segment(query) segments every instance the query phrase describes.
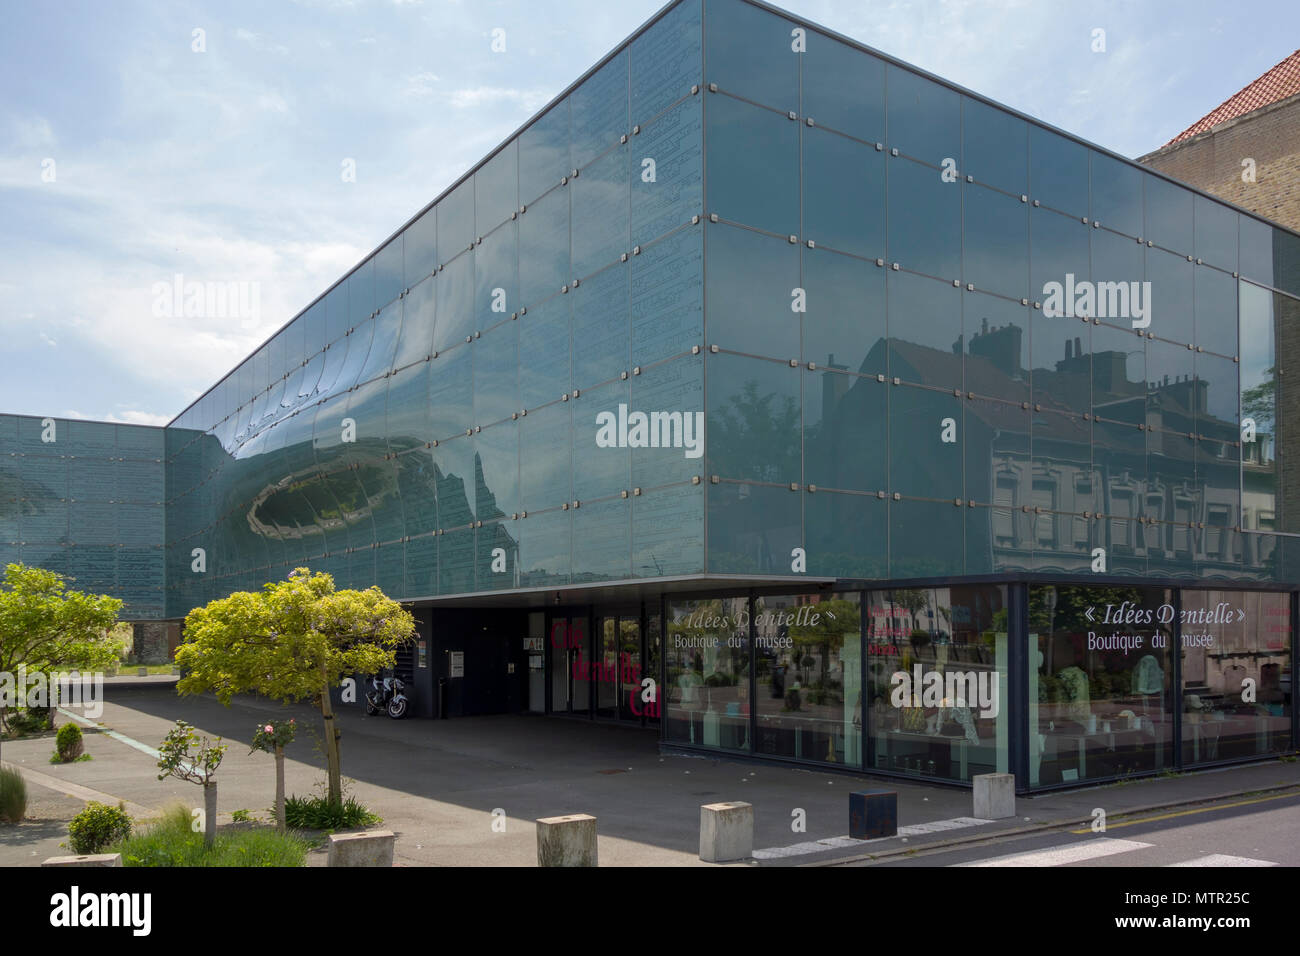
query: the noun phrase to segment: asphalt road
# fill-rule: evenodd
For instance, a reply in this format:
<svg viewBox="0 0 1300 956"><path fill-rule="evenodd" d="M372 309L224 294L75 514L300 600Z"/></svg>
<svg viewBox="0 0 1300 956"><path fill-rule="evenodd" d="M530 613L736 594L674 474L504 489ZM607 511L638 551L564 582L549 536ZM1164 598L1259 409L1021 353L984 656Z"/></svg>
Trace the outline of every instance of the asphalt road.
<svg viewBox="0 0 1300 956"><path fill-rule="evenodd" d="M1082 828L985 841L945 850L939 850L851 865L902 867L964 866L969 867L1227 867L1300 866L1300 790L1278 794L1266 794L1110 822L1103 833Z"/></svg>

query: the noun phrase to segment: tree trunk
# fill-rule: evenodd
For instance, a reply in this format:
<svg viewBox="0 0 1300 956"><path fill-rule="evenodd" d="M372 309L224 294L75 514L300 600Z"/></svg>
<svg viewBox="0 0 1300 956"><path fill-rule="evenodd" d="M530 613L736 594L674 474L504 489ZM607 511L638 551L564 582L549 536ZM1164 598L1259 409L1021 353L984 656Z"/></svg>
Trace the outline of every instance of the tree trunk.
<svg viewBox="0 0 1300 956"><path fill-rule="evenodd" d="M285 801L284 748L278 744L275 751L276 767L276 786L275 807L277 827L282 834L286 829Z"/></svg>
<svg viewBox="0 0 1300 956"><path fill-rule="evenodd" d="M203 785L204 805L204 839L205 847L209 849L213 847L215 839L217 822L217 785L214 781Z"/></svg>
<svg viewBox="0 0 1300 956"><path fill-rule="evenodd" d="M339 740L341 736L335 725L335 719L330 698L330 689L322 668L321 709L325 727L325 746L327 762L328 784L328 799L331 804L342 804L340 758Z"/></svg>

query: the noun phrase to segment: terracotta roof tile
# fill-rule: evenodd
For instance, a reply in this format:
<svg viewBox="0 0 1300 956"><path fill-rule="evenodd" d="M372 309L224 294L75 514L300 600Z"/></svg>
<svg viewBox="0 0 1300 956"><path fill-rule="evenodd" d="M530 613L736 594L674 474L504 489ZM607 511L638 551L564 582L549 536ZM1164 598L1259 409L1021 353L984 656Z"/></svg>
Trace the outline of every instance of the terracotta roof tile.
<svg viewBox="0 0 1300 956"><path fill-rule="evenodd" d="M1164 145L1168 146L1186 139L1220 124L1300 93L1300 50L1297 51L1279 63Z"/></svg>

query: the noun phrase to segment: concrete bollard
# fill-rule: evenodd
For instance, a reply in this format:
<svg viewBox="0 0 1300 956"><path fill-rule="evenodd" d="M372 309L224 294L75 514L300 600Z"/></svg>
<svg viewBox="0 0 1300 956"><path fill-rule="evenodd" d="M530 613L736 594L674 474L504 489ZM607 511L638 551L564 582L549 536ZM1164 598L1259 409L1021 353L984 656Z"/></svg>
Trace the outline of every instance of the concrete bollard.
<svg viewBox="0 0 1300 956"><path fill-rule="evenodd" d="M47 859L40 865L43 867L122 867L121 854L113 854L104 854L56 857Z"/></svg>
<svg viewBox="0 0 1300 956"><path fill-rule="evenodd" d="M1008 818L1015 816L1015 776L1007 773L992 773L973 776L973 817L980 819L992 820Z"/></svg>
<svg viewBox="0 0 1300 956"><path fill-rule="evenodd" d="M597 844L597 819L593 816L582 814L537 819L537 850L539 867L598 867Z"/></svg>
<svg viewBox="0 0 1300 956"><path fill-rule="evenodd" d="M702 861L717 863L750 859L753 854L754 809L751 804L743 802L731 802L703 805L700 809L700 844L699 857Z"/></svg>
<svg viewBox="0 0 1300 956"><path fill-rule="evenodd" d="M144 677L148 676L148 666L140 666L137 670L137 676Z"/></svg>
<svg viewBox="0 0 1300 956"><path fill-rule="evenodd" d="M395 834L391 831L364 831L359 833L331 834L328 853L327 865L331 867L392 867L394 858Z"/></svg>
<svg viewBox="0 0 1300 956"><path fill-rule="evenodd" d="M850 837L854 839L873 839L896 836L897 832L897 793L893 791L879 790L850 792Z"/></svg>

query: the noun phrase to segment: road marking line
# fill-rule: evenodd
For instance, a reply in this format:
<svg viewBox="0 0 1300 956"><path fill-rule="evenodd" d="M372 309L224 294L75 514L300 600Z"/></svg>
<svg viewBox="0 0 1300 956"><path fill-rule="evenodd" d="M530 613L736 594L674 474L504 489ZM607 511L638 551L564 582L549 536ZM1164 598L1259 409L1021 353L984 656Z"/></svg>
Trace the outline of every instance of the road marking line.
<svg viewBox="0 0 1300 956"><path fill-rule="evenodd" d="M1293 798L1300 794L1294 791L1254 799L1216 805L1146 817L1134 820L1107 824L1107 831L1129 826L1229 808L1251 805L1278 799ZM1092 832L1090 828L1069 831L1074 834L1085 835Z"/></svg>
<svg viewBox="0 0 1300 956"><path fill-rule="evenodd" d="M987 824L993 821L969 817L961 817L950 819L899 827L896 836L861 840L846 836L834 837L816 841L809 841L792 845L755 850L752 855L756 859L768 859L783 858L875 843L902 837L911 837Z"/></svg>
<svg viewBox="0 0 1300 956"><path fill-rule="evenodd" d="M60 713L85 725L94 728L105 735L119 741L156 759L161 757L160 751L116 731L109 729L64 708L58 708Z"/></svg>
<svg viewBox="0 0 1300 956"><path fill-rule="evenodd" d="M1212 854L1191 860L1167 865L1173 867L1266 867L1279 866L1280 864L1269 861L1219 854Z"/></svg>
<svg viewBox="0 0 1300 956"><path fill-rule="evenodd" d="M998 867L1031 866L1041 867L1060 866L1081 861L1130 852L1151 847L1150 843L1103 838L1062 845L1034 851L957 864L961 867Z"/></svg>

